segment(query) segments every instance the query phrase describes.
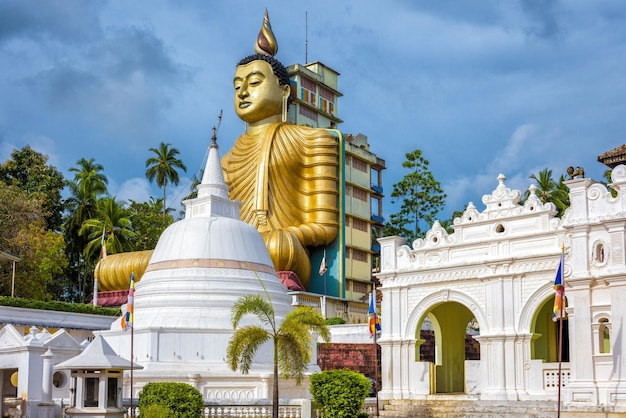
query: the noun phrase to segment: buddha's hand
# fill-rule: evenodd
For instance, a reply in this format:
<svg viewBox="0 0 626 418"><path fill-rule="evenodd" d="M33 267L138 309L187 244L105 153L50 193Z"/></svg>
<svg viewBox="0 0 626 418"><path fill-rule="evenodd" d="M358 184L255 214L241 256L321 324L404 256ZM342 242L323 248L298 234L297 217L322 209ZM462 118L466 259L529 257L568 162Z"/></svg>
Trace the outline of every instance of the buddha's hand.
<svg viewBox="0 0 626 418"><path fill-rule="evenodd" d="M311 247L323 245L327 245L333 241L337 234L337 225L326 225L319 223L307 223L295 226L291 226L285 229L287 231L296 236L301 244L306 247Z"/></svg>

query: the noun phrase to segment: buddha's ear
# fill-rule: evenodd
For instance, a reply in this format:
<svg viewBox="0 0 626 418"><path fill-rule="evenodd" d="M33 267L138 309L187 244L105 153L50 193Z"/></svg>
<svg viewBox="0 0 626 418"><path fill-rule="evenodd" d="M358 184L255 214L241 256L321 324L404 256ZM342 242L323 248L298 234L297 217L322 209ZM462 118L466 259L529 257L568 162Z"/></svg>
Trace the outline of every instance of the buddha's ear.
<svg viewBox="0 0 626 418"><path fill-rule="evenodd" d="M289 84L285 84L281 86L281 96L289 98L291 92L291 88Z"/></svg>

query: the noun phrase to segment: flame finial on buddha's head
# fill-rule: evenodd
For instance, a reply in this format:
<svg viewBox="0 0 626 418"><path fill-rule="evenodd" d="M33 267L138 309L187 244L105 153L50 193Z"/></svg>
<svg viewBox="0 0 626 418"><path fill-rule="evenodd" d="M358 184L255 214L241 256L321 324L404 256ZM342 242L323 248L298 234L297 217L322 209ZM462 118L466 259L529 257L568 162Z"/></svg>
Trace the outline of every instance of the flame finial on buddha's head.
<svg viewBox="0 0 626 418"><path fill-rule="evenodd" d="M265 55L275 56L278 51L278 46L277 41L272 30L267 9L265 11L264 18L261 30L259 32L255 45L255 53Z"/></svg>

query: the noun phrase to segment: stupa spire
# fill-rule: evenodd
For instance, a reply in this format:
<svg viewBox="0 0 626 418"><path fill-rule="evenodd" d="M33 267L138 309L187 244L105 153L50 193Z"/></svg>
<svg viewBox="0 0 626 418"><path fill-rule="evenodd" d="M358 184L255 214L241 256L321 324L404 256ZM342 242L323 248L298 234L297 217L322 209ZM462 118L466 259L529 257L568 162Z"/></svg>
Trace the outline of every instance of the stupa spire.
<svg viewBox="0 0 626 418"><path fill-rule="evenodd" d="M229 188L225 182L220 160L219 149L217 142L217 133L222 114L220 111L217 127L213 127L211 142L209 148L208 156L201 182L197 187L197 197L184 201L186 207L185 216L187 218L203 216L205 217L218 216L240 219L240 202L231 200L228 196Z"/></svg>

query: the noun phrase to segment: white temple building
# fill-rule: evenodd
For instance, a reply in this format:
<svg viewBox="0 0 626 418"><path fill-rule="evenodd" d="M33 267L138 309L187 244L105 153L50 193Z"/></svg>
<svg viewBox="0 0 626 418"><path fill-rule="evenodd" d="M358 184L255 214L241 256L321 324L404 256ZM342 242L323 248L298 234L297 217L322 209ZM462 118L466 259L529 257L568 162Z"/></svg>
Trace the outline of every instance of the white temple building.
<svg viewBox="0 0 626 418"><path fill-rule="evenodd" d="M224 181L217 146L214 140L210 148L205 170L196 198L185 201L187 216L166 229L160 238L145 273L136 285L134 301L133 361L143 366L143 370L135 371L133 377L133 397L137 398L142 386L149 382L164 381L187 382L199 389L206 401L271 399L274 348L269 345L260 347L249 374L230 370L225 360L228 341L232 335L231 308L239 297L249 294L258 294L271 299L278 321L292 309L291 299L276 273L262 237L254 227L241 221L239 217L239 202L229 200L227 187ZM122 330L118 319L112 326L111 330L99 332L117 353L129 360L131 351L131 332ZM306 382L300 387L292 380L280 380L280 398L310 398ZM125 374L125 398L130 397L128 374ZM315 372L320 369L313 363L310 369Z"/></svg>
<svg viewBox="0 0 626 418"><path fill-rule="evenodd" d="M399 236L381 238L381 269L378 275L383 295L381 311L382 390L378 396L394 403L414 406L421 400L454 399L497 402L511 406L522 401L544 402L555 408L560 381L562 406L569 411L626 412L626 363L622 358L626 341L624 326L626 319L626 165L613 169L611 189L586 177L567 181L571 205L560 220L552 203L542 205L532 185L527 200L520 205L521 192L506 187L504 175L499 175L496 190L482 198L486 208L481 212L471 203L453 225L454 233L449 234L436 222L423 239L408 243ZM559 380L558 345L558 323L552 320L555 275L563 247L565 254L564 283L568 302L562 353L561 375ZM425 361L420 357L420 330L427 317L435 332L435 362ZM479 331L474 338L480 349L480 360L465 360L466 329L470 323Z"/></svg>

